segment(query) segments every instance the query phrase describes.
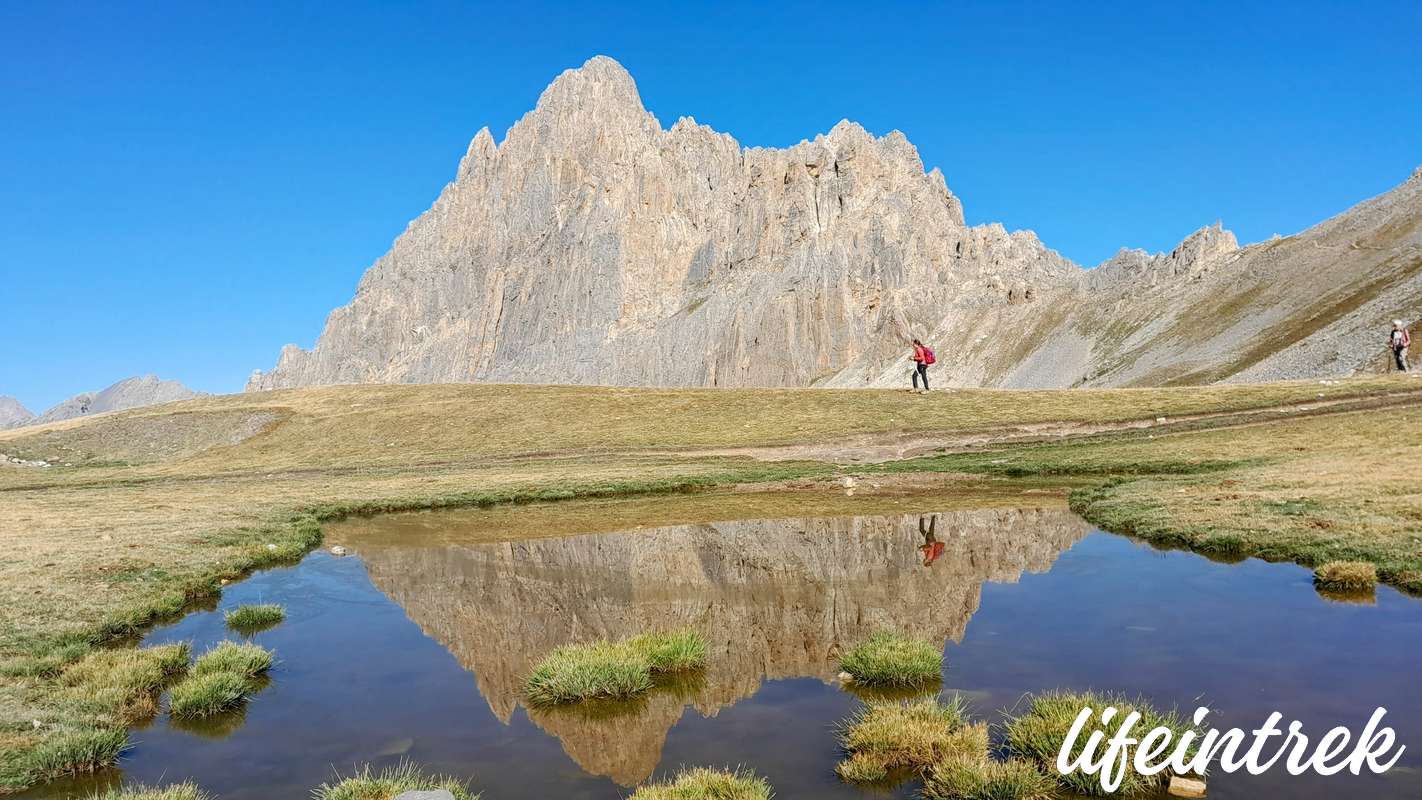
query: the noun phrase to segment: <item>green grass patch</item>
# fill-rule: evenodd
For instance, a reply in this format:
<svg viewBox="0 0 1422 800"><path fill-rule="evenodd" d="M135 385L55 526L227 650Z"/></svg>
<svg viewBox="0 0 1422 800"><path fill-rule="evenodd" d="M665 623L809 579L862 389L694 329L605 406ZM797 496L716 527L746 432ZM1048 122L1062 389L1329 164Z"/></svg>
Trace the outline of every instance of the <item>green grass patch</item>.
<svg viewBox="0 0 1422 800"><path fill-rule="evenodd" d="M261 678L270 668L274 659L272 652L255 644L224 641L199 657L191 670L191 674L171 690L169 698L169 710L174 718L189 720L207 718L240 708L261 685Z"/></svg>
<svg viewBox="0 0 1422 800"><path fill-rule="evenodd" d="M240 606L225 613L224 618L228 627L240 633L251 633L270 628L282 622L285 617L285 609L280 604L249 604Z"/></svg>
<svg viewBox="0 0 1422 800"><path fill-rule="evenodd" d="M628 800L769 800L772 796L772 790L768 782L748 771L738 770L717 770L706 768L684 769L669 781L645 785L635 791Z"/></svg>
<svg viewBox="0 0 1422 800"><path fill-rule="evenodd" d="M1319 566L1314 573L1314 582L1316 587L1335 592L1360 592L1373 590L1378 580L1377 568L1373 563L1362 561L1330 561Z"/></svg>
<svg viewBox="0 0 1422 800"><path fill-rule="evenodd" d="M988 730L985 724L969 724L957 696L944 703L933 697L904 702L871 703L841 726L840 740L845 756L835 770L842 780L858 783L878 783L888 779L897 772L920 773L936 764L955 759L986 759L988 748Z"/></svg>
<svg viewBox="0 0 1422 800"><path fill-rule="evenodd" d="M274 652L255 644L224 641L198 658L192 670L194 677L216 673L226 673L235 675L244 679L252 679L268 671L274 662Z"/></svg>
<svg viewBox="0 0 1422 800"><path fill-rule="evenodd" d="M158 692L188 668L189 647L185 642L155 647L102 649L94 651L65 669L59 679L62 689L60 693L76 707L92 715L95 720L108 725L123 726L134 724L156 713Z"/></svg>
<svg viewBox="0 0 1422 800"><path fill-rule="evenodd" d="M1174 712L1161 712L1142 700L1133 700L1117 695L1082 692L1059 691L1036 696L1028 712L1008 722L1008 744L1013 755L1033 763L1056 780L1062 788L1085 796L1106 796L1098 774L1088 775L1079 770L1067 775L1058 774L1055 766L1057 757L1077 717L1084 707L1091 707L1094 713L1077 738L1069 757L1076 759L1083 751L1092 733L1099 730L1108 738L1116 733L1113 727L1100 725L1100 714L1108 705L1117 708L1117 722L1132 711L1140 712L1141 718L1135 730L1146 731L1163 726L1173 732L1172 741L1179 741L1182 734L1193 729L1189 722ZM1136 773L1132 764L1127 764L1117 795L1125 796L1151 793L1160 789L1171 777L1170 769L1149 777Z"/></svg>
<svg viewBox="0 0 1422 800"><path fill-rule="evenodd" d="M212 796L204 792L195 783L186 782L160 787L154 787L141 784L134 784L89 795L86 800L212 800Z"/></svg>
<svg viewBox="0 0 1422 800"><path fill-rule="evenodd" d="M921 796L927 800L1050 800L1056 796L1057 782L1031 763L1018 760L1002 762L986 759L960 759L945 762L934 766L925 777Z"/></svg>
<svg viewBox="0 0 1422 800"><path fill-rule="evenodd" d="M411 762L403 762L395 766L386 768L378 772L372 772L369 765L361 767L353 776L343 779L338 775L335 783L324 783L312 792L312 800L389 800L406 791L418 791L447 790L458 800L477 800L478 794L471 795L466 784L452 777L427 774Z"/></svg>
<svg viewBox="0 0 1422 800"><path fill-rule="evenodd" d="M941 680L942 650L932 643L889 631L879 631L854 648L841 659L841 669L853 676L853 682L879 686L924 686Z"/></svg>
<svg viewBox="0 0 1422 800"><path fill-rule="evenodd" d="M249 680L235 673L223 672L211 672L206 674L194 674L175 686L170 693L169 703L170 713L177 718L201 718L213 716L239 707L246 702L251 689Z"/></svg>
<svg viewBox="0 0 1422 800"><path fill-rule="evenodd" d="M95 728L91 729L61 732L47 738L37 747L23 754L13 768L15 773L27 779L32 784L63 777L91 773L112 765L127 747L127 734L122 728Z"/></svg>
<svg viewBox="0 0 1422 800"><path fill-rule="evenodd" d="M616 642L603 641L560 647L538 664L527 679L525 693L530 703L537 707L590 700L630 698L650 689L655 685L655 677L704 668L706 660L706 641L699 633L689 630L678 630L664 633L647 634Z"/></svg>

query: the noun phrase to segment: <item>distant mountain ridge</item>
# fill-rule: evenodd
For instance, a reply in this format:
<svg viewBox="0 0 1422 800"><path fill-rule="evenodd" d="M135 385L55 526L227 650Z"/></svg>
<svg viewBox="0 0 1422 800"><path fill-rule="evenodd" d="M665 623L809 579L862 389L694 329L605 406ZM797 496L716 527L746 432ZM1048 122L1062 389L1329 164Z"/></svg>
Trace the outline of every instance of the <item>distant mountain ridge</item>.
<svg viewBox="0 0 1422 800"><path fill-rule="evenodd" d="M332 312L313 350L285 347L274 370L253 373L248 389L368 382L501 382L692 386L889 386L907 383L907 340L915 335L936 346L939 383L1017 388L1192 383L1331 375L1384 368L1383 338L1389 319L1422 315L1422 170L1393 190L1300 234L1243 247L1219 224L1202 228L1166 255L1126 249L1094 270L1083 270L1042 244L1031 231L1008 232L1000 225L966 226L961 203L937 169L926 173L915 149L898 131L878 139L847 120L815 139L784 149L741 147L733 138L683 117L667 130L643 107L631 77L613 60L599 56L557 78L498 145L486 128L474 137L453 180L365 274L351 303Z"/></svg>
<svg viewBox="0 0 1422 800"><path fill-rule="evenodd" d="M0 397L0 429L42 424L100 413L163 403L203 396L204 393L192 390L177 381L160 379L153 375L129 377L97 392L81 393L50 408L38 415L32 414L13 398Z"/></svg>
<svg viewBox="0 0 1422 800"><path fill-rule="evenodd" d="M8 396L0 396L0 430L21 426L33 419L35 415L16 399Z"/></svg>

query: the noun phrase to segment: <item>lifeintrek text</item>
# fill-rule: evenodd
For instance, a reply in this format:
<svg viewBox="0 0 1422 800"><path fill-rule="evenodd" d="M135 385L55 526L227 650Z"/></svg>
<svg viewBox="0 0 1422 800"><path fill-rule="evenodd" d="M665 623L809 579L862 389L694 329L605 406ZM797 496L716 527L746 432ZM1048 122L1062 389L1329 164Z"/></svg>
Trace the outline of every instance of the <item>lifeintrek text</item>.
<svg viewBox="0 0 1422 800"><path fill-rule="evenodd" d="M1174 741L1175 733L1162 725L1137 738L1132 733L1142 716L1133 710L1121 718L1115 734L1107 739L1104 730L1093 731L1074 760L1071 756L1083 731L1095 712L1088 706L1079 713L1057 756L1056 767L1064 776L1080 769L1085 775L1099 774L1104 791L1113 793L1121 784L1128 764L1143 776L1153 776L1167 769L1178 775L1204 775L1207 767L1217 766L1228 774L1243 768L1255 776L1272 768L1282 757L1288 773L1299 776L1310 769L1322 775L1333 775L1346 769L1356 776L1365 768L1379 774L1391 768L1405 751L1391 727L1381 726L1387 709L1378 706L1356 740L1345 726L1335 727L1322 736L1312 748L1298 721L1289 722L1286 730L1278 728L1284 715L1274 711L1260 727L1248 733L1236 727L1223 732L1211 727L1202 737L1189 730ZM1110 705L1100 712L1099 727L1107 730L1120 711ZM1210 711L1200 706L1192 716L1195 727L1200 728Z"/></svg>

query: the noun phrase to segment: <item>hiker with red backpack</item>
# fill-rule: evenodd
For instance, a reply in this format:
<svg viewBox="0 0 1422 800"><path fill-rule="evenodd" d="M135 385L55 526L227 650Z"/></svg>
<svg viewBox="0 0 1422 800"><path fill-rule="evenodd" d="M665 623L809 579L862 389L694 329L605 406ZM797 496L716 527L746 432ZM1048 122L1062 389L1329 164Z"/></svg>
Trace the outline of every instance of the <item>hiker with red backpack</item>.
<svg viewBox="0 0 1422 800"><path fill-rule="evenodd" d="M919 392L918 383L921 376L923 384L923 392L929 392L928 375L927 370L929 366L935 363L936 359L933 351L917 339L913 339L913 354L912 359L916 364L912 377L914 391Z"/></svg>
<svg viewBox="0 0 1422 800"><path fill-rule="evenodd" d="M1410 334L1402 320L1394 320L1393 329L1389 336L1389 345L1392 351L1397 369L1403 372L1409 372L1407 351L1410 344Z"/></svg>

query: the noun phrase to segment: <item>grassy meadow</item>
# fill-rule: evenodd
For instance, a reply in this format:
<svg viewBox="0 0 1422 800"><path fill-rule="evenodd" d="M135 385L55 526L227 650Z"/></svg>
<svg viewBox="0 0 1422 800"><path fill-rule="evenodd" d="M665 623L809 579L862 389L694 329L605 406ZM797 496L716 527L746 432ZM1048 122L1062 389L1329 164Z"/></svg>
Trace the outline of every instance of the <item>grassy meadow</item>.
<svg viewBox="0 0 1422 800"><path fill-rule="evenodd" d="M331 387L212 397L0 433L0 454L50 461L50 468L0 464L0 763L0 791L17 789L54 773L56 747L108 753L123 716L84 704L66 689L65 676L100 644L125 636L215 593L249 569L294 560L321 541L320 523L351 513L439 507L491 506L537 500L698 491L720 486L835 487L853 475L856 497L840 497L845 509L906 487L970 487L1003 495L1057 491L1087 518L1105 528L1226 558L1256 556L1320 567L1329 562L1371 563L1379 582L1422 592L1422 492L1408 468L1422 452L1408 432L1422 424L1422 383L1404 376L1343 381L1187 388L1048 391L955 390L922 395L886 390L671 390L479 385Z"/></svg>

